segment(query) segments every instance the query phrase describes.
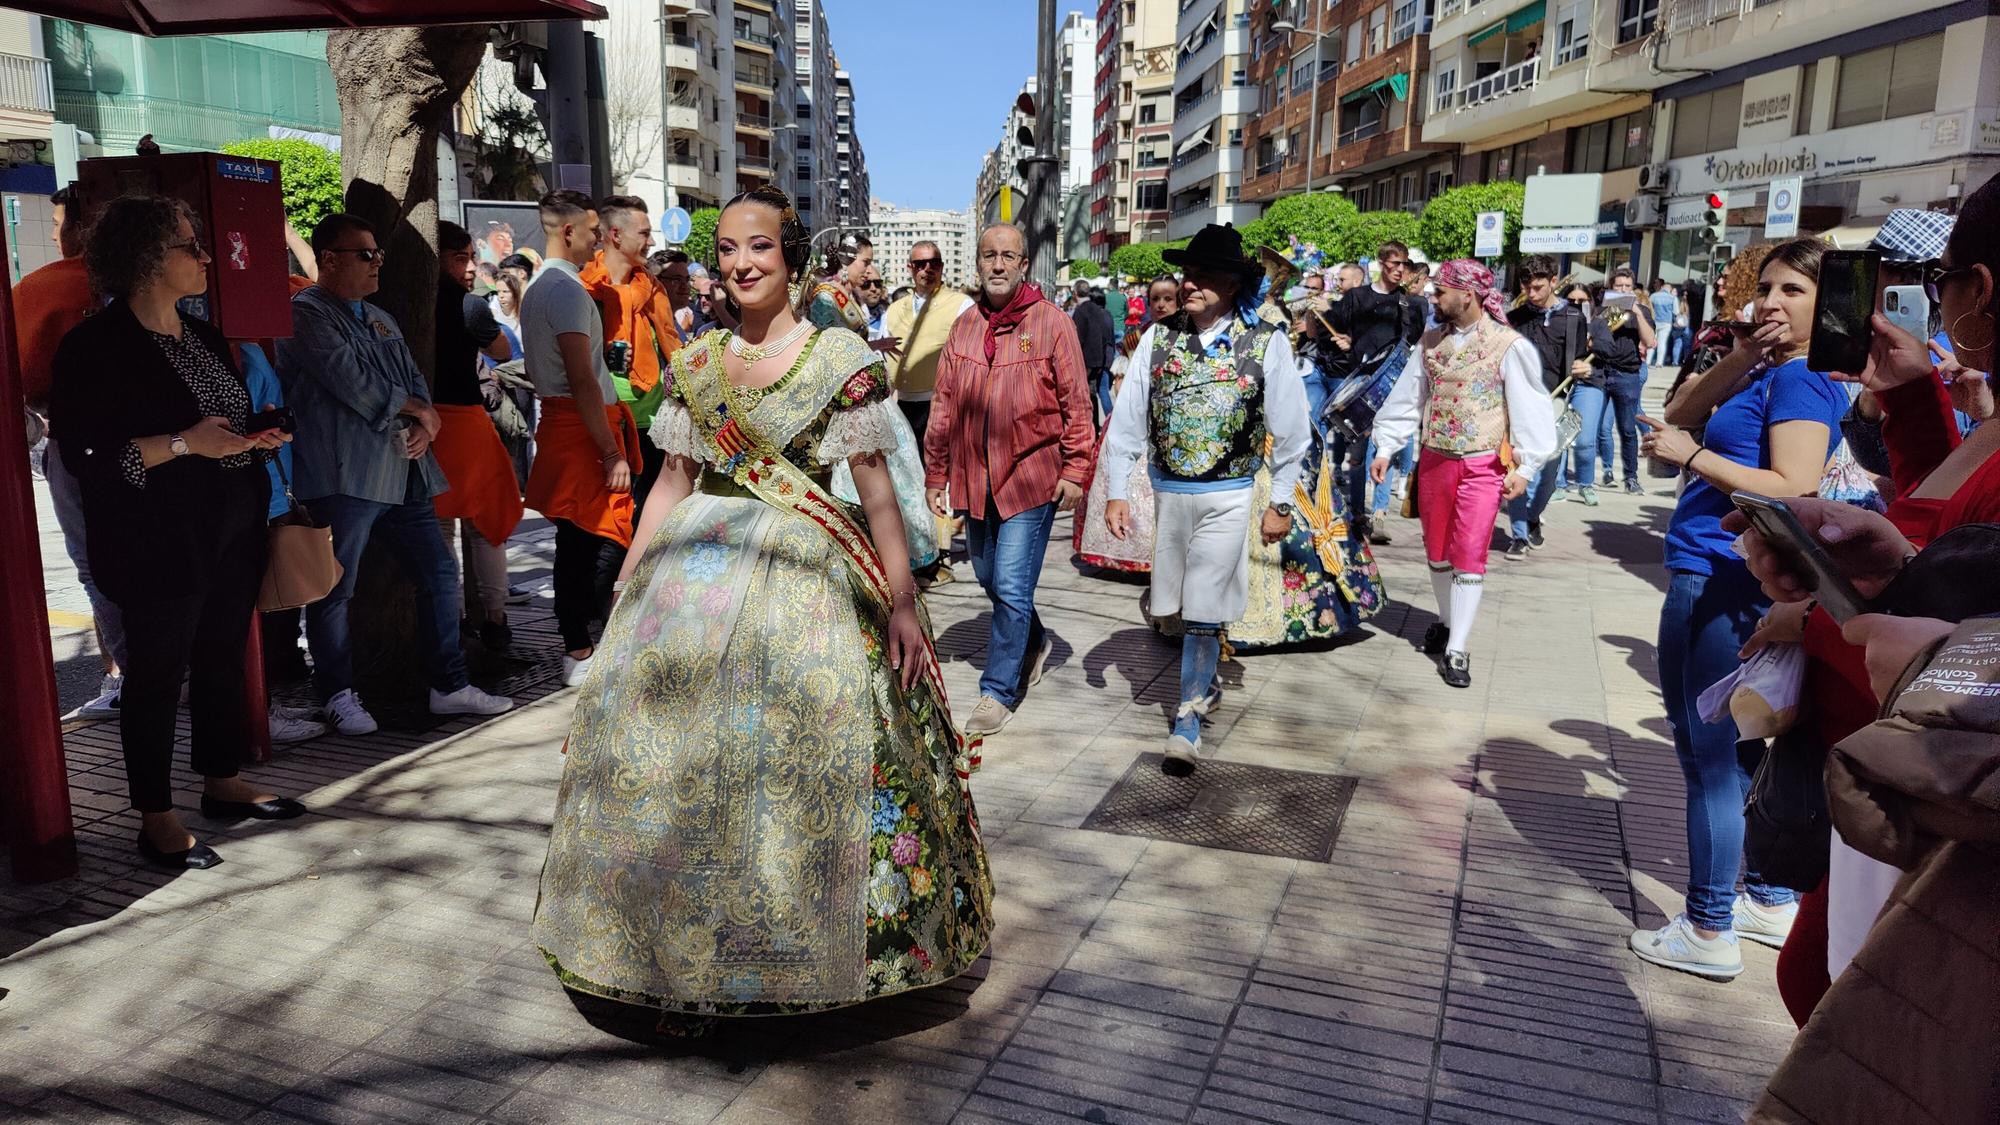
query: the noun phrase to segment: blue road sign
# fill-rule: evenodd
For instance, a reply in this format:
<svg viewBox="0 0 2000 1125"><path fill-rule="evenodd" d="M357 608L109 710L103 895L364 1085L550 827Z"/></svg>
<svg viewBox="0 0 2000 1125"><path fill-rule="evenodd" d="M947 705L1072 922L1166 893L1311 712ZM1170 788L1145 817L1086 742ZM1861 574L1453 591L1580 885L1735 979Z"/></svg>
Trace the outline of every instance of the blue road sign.
<svg viewBox="0 0 2000 1125"><path fill-rule="evenodd" d="M660 232L663 241L668 244L680 244L685 242L691 234L691 217L688 211L679 207L670 207L661 215Z"/></svg>

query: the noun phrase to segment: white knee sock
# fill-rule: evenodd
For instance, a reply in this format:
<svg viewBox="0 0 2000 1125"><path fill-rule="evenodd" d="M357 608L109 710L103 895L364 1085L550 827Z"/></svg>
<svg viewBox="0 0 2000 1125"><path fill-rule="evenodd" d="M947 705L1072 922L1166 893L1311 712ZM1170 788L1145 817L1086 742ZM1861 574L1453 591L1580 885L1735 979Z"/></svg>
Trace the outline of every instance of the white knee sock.
<svg viewBox="0 0 2000 1125"><path fill-rule="evenodd" d="M1451 579L1450 596L1451 608L1448 626L1449 636L1446 647L1447 652L1466 653L1469 638L1483 593L1483 575L1458 572Z"/></svg>
<svg viewBox="0 0 2000 1125"><path fill-rule="evenodd" d="M1454 618L1453 612L1453 571L1448 567L1441 569L1432 566L1430 576L1438 607L1439 622L1449 628Z"/></svg>

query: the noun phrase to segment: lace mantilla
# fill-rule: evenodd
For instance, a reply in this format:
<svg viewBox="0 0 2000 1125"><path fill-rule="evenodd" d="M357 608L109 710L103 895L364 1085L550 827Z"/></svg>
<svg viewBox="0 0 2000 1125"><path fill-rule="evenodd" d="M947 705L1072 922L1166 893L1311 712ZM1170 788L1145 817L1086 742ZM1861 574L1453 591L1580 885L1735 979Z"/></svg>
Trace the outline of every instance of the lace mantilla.
<svg viewBox="0 0 2000 1125"><path fill-rule="evenodd" d="M899 443L895 422L900 415L891 400L879 397L856 406L835 410L815 454L822 465L832 466L856 455L893 453Z"/></svg>

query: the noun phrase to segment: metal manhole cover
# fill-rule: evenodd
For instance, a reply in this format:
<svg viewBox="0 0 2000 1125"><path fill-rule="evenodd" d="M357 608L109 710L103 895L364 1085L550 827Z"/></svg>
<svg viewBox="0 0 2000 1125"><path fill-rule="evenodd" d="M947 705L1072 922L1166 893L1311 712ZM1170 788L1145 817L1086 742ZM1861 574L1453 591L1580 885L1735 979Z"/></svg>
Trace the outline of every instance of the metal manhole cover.
<svg viewBox="0 0 2000 1125"><path fill-rule="evenodd" d="M1171 777L1160 772L1160 754L1142 754L1084 822L1083 829L1132 835L1203 847L1323 862L1329 861L1357 783L1356 778L1227 762L1203 761L1189 777Z"/></svg>

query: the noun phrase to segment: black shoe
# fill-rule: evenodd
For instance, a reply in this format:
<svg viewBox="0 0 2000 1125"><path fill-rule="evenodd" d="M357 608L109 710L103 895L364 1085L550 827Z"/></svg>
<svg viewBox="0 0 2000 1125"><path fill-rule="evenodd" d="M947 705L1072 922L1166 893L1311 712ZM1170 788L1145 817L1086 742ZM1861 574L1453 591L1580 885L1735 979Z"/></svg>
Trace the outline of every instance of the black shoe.
<svg viewBox="0 0 2000 1125"><path fill-rule="evenodd" d="M1437 655L1443 653L1448 640L1449 630L1445 625L1438 623L1428 627L1424 635L1422 643L1422 651L1428 655Z"/></svg>
<svg viewBox="0 0 2000 1125"><path fill-rule="evenodd" d="M1637 495L1645 495L1645 490L1639 481L1635 480L1627 480L1624 485L1625 490L1628 494Z"/></svg>
<svg viewBox="0 0 2000 1125"><path fill-rule="evenodd" d="M308 811L304 805L293 799L279 797L267 801L251 802L226 801L205 795L200 800L200 810L205 817L217 820L255 819L262 820L281 820L299 817Z"/></svg>
<svg viewBox="0 0 2000 1125"><path fill-rule="evenodd" d="M1472 683L1469 668L1469 656L1464 653L1447 653L1441 669L1441 676L1447 685L1457 688L1469 688Z"/></svg>
<svg viewBox="0 0 2000 1125"><path fill-rule="evenodd" d="M1541 523L1530 523L1528 543L1531 550L1541 550L1545 545L1543 530Z"/></svg>
<svg viewBox="0 0 2000 1125"><path fill-rule="evenodd" d="M526 605L534 598L533 592L521 586L509 585L505 601L506 605Z"/></svg>
<svg viewBox="0 0 2000 1125"><path fill-rule="evenodd" d="M1513 539L1504 553L1504 558L1509 561L1517 561L1524 560L1528 554L1528 542L1524 539Z"/></svg>
<svg viewBox="0 0 2000 1125"><path fill-rule="evenodd" d="M505 652L511 647L513 636L510 626L506 622L488 621L480 625L478 633L481 644L489 653L499 654Z"/></svg>
<svg viewBox="0 0 2000 1125"><path fill-rule="evenodd" d="M137 839L137 851L150 866L170 871L203 870L220 865L223 861L221 856L208 846L197 841L187 851L173 852L163 851L154 845L142 833Z"/></svg>

